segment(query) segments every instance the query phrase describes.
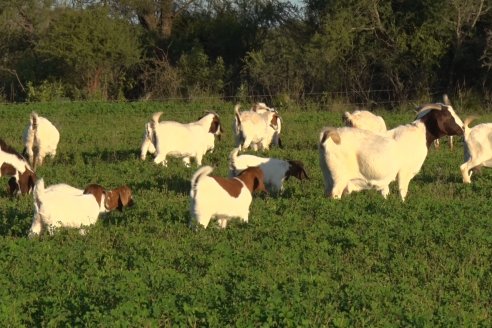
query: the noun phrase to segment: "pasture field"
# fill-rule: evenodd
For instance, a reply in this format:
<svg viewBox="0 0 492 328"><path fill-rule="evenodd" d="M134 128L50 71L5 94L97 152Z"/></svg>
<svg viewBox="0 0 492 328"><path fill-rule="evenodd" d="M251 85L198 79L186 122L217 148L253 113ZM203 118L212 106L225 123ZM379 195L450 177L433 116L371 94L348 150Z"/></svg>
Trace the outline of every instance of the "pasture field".
<svg viewBox="0 0 492 328"><path fill-rule="evenodd" d="M0 180L0 327L41 326L119 326L142 327L172 326L249 327L396 327L490 327L492 323L492 170L486 169L473 176L471 185L462 185L459 167L463 160L461 141L451 152L443 140L440 150L431 149L421 171L411 182L407 202L401 203L395 184L387 201L374 191L363 191L337 201L324 198L322 176L318 162L317 140L321 127L341 125L341 113L286 109L282 112L284 149L273 148L267 156L303 160L311 180L301 183L294 178L285 183L285 192L280 197L256 195L252 203L249 224L233 222L223 231L213 224L207 229L189 229L189 181L197 166L185 169L180 160L171 160L167 168L139 159L139 151L144 125L154 111L164 111L162 118L184 122L196 120L204 110L215 110L220 114L226 133L216 144L216 151L204 157L204 164L216 165L215 174L227 175L227 157L234 144L231 132L233 104L115 103L60 103L49 104L0 105L0 136L21 152L21 134L33 109L59 127L61 138L56 158L47 160L36 172L49 185L62 182L81 188L90 183L98 183L110 189L126 183L133 189L136 205L122 212L113 212L101 220L83 236L72 230L62 230L52 236L46 235L31 239L27 238L33 214L32 196L10 199L6 193L7 177ZM414 113L409 111L397 113L381 112L389 127L412 121ZM492 121L492 115L483 115L479 121Z"/></svg>

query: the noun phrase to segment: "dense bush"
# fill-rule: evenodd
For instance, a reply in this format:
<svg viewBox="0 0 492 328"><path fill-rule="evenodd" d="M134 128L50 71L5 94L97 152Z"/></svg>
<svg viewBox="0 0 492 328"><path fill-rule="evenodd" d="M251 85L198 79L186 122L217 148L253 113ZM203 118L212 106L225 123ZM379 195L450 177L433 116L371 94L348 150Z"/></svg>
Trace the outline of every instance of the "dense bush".
<svg viewBox="0 0 492 328"><path fill-rule="evenodd" d="M126 183L134 190L136 205L122 212L109 213L83 236L72 230L62 230L52 236L46 235L32 239L27 238L33 211L32 196L9 199L4 187L0 191L0 326L235 326L332 327L379 326L488 326L491 320L492 279L491 268L490 200L492 187L492 171L485 169L475 177L472 185L462 185L458 166L462 161L461 146L451 152L444 143L439 150L431 150L421 172L411 182L407 202L401 203L395 185L387 201L374 191L357 193L338 201L325 199L316 145L319 131L325 125L341 125L340 114L327 111L282 111L284 149L272 148L268 156L303 160L311 179L302 183L296 180L286 182L284 194L279 197L256 195L252 204L249 224L235 222L223 231L216 225L195 231L188 228L189 180L196 168L184 168L180 160L171 160L167 169L139 159L139 149L144 124L154 111L164 111L163 119L174 119L182 122L196 120L205 109L220 112L226 132L213 153L206 156L203 163L217 166L216 173L225 176L227 172L227 157L233 145L231 130L233 104L212 105L161 103L53 103L41 105L0 106L2 137L20 151L22 130L32 109L50 119L61 131L61 139L57 156L38 169L37 174L49 184L64 182L80 188L94 181L110 188ZM381 112L389 127L411 121L414 114L409 110L400 114ZM0 178L5 187L7 178Z"/></svg>

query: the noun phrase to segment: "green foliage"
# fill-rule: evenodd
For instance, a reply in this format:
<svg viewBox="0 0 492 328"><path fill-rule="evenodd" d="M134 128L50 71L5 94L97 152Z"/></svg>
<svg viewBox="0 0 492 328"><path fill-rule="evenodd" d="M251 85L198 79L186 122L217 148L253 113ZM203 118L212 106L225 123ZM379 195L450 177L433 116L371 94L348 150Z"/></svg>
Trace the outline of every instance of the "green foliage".
<svg viewBox="0 0 492 328"><path fill-rule="evenodd" d="M226 132L213 153L205 155L204 164L216 166L215 174L227 176L227 157L234 144L229 129L233 119L233 104L212 105L144 102L124 103L55 103L0 106L2 138L20 150L22 131L32 109L50 119L61 131L58 155L37 169L48 185L63 182L81 188L90 183L99 183L109 188L127 184L133 189L136 205L121 212L113 212L103 217L83 236L70 229L32 239L27 238L33 211L32 196L9 199L4 187L0 191L0 326L214 326L351 327L374 326L488 326L492 313L490 302L492 298L490 201L492 186L492 171L484 168L469 185L462 185L459 169L463 157L459 146L452 152L443 144L439 150L431 149L421 171L411 183L407 202L401 203L395 184L387 201L374 191L356 193L337 201L323 197L323 182L318 162L317 139L322 126L341 126L340 113L292 110L282 112L284 149L275 148L259 155L302 160L311 180L300 182L294 179L285 182L285 191L281 196L255 195L251 207L249 224L234 222L224 231L215 225L195 231L189 228L189 181L196 168L185 168L179 160L170 160L167 168L139 159L139 148L144 125L155 111L163 111L165 119L187 122L197 119L205 109L219 112ZM412 121L414 113L410 110L399 114L380 111L389 128ZM492 117L484 116L477 123L490 121ZM3 176L0 181L5 186L7 179Z"/></svg>
<svg viewBox="0 0 492 328"><path fill-rule="evenodd" d="M140 47L138 39L138 30L123 20L110 17L108 10L103 7L94 7L86 10L63 10L51 24L45 37L37 44L36 51L48 60L59 61L64 67L62 78L80 88L84 88L88 97L99 97L107 94L111 89L111 83L121 84L115 87L114 93L106 96L117 98L120 89L126 85L124 78L125 74L123 69L127 69L138 62L140 54Z"/></svg>
<svg viewBox="0 0 492 328"><path fill-rule="evenodd" d="M61 100L64 97L65 93L62 83L58 82L49 82L45 80L37 87L33 86L32 82L28 82L27 87L27 102L44 102Z"/></svg>

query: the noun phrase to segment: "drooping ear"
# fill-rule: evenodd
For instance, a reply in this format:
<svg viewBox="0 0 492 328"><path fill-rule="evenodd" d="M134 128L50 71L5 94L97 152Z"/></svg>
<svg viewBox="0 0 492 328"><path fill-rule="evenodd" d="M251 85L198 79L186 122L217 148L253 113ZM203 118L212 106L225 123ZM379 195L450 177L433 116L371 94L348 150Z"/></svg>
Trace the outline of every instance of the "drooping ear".
<svg viewBox="0 0 492 328"><path fill-rule="evenodd" d="M19 191L20 189L20 188L15 178L16 177L11 177L8 181L9 191L9 195L14 197L18 189Z"/></svg>
<svg viewBox="0 0 492 328"><path fill-rule="evenodd" d="M274 114L272 117L271 122L270 120L270 125L274 130L278 130L278 124L279 116L278 114Z"/></svg>

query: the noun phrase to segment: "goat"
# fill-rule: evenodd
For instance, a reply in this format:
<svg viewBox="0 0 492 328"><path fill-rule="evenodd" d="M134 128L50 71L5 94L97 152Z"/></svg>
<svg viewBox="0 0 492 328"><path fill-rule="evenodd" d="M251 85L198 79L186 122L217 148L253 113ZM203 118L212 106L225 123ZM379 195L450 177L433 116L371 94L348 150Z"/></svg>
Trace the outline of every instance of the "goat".
<svg viewBox="0 0 492 328"><path fill-rule="evenodd" d="M228 220L234 217L239 217L243 222L248 222L249 209L252 199L252 193L255 191L266 191L263 180L263 173L261 169L257 167L250 167L240 173L238 177L231 178L229 179L210 175L214 169L209 166L205 166L198 169L194 174L191 180L191 189L190 193L191 203L190 213L191 211L192 221L194 220L206 228L213 216L218 216L220 227L225 228Z"/></svg>
<svg viewBox="0 0 492 328"><path fill-rule="evenodd" d="M400 197L404 201L408 191L409 182L420 170L427 155L428 148L435 140L444 135L463 135L463 124L461 120L455 113L452 107L444 104L437 104L428 104L421 107L416 120L410 124L402 125L390 130L384 135L379 135L369 131L349 127L339 128L326 128L320 133L319 142L319 157L325 183L325 194L334 198L339 198L344 194L365 189L373 188L381 192L385 199L389 193L389 183L398 178Z"/></svg>
<svg viewBox="0 0 492 328"><path fill-rule="evenodd" d="M151 120L146 126L146 130L141 149L141 158L145 160L145 155L148 151L152 152L151 144L155 146L156 154L154 160L156 164L162 163L163 166L167 166L167 162L166 158L168 155L181 158L186 167L190 167L190 158L195 158L197 165L201 165L203 156L209 151L213 151L215 143L215 136L219 137L223 131L220 120L219 115L213 112L209 112L202 117L197 121L185 124L172 121L163 121L159 123L159 118L163 112L158 112L153 115Z"/></svg>
<svg viewBox="0 0 492 328"><path fill-rule="evenodd" d="M268 150L272 143L276 144L280 147L282 147L280 136L281 128L281 118L278 112L261 109L259 110L262 106L253 107L256 111L252 110L239 112L240 106L238 103L234 108L235 114L235 119L233 125L233 132L235 136L236 146L242 149L247 149L251 144L253 150L257 151L259 147L264 150Z"/></svg>
<svg viewBox="0 0 492 328"><path fill-rule="evenodd" d="M38 115L37 113L32 112L30 116L30 123L25 129L23 135L23 142L25 146L24 154L27 155L30 165L35 169L37 165L42 165L44 159L47 155L54 157L56 154L57 148L60 138L59 132L53 124L47 119Z"/></svg>
<svg viewBox="0 0 492 328"><path fill-rule="evenodd" d="M345 126L349 127L353 127L370 131L376 133L380 134L384 134L387 130L385 122L383 118L365 110L357 110L352 113L348 112L345 112L342 117L342 122L343 120Z"/></svg>
<svg viewBox="0 0 492 328"><path fill-rule="evenodd" d="M451 106L451 103L447 95L445 93L443 96L443 102L446 106L447 105ZM453 136L448 136L448 143L451 151L452 149L453 151ZM434 140L434 147L435 149L439 149L440 147L440 141L441 140L438 139Z"/></svg>
<svg viewBox="0 0 492 328"><path fill-rule="evenodd" d="M309 178L304 168L304 164L300 161L292 160L285 160L273 158L267 158L245 154L238 156L239 148L235 148L230 152L229 162L230 176L234 176L238 174L249 167L254 167L258 166L263 172L264 176L264 184L266 185L269 192L279 192L283 191L283 182L293 176L300 180L309 179Z"/></svg>
<svg viewBox="0 0 492 328"><path fill-rule="evenodd" d="M9 176L11 177L8 182L9 188L9 194L13 196L18 193L23 194L27 194L31 192L34 186L36 176L26 159L5 142L4 140L0 139L0 176Z"/></svg>
<svg viewBox="0 0 492 328"><path fill-rule="evenodd" d="M44 227L48 227L49 233L53 233L54 228L60 227L79 228L90 225L96 222L100 213L105 213L113 210L117 208L121 210L124 206L133 206L133 200L130 188L126 186L120 187L110 191L106 191L102 186L94 184L89 185L83 190L71 186L66 184L56 184L45 188L43 179L39 179L36 183L33 194L35 211L29 235L31 236L40 234ZM85 233L82 228L81 233Z"/></svg>
<svg viewBox="0 0 492 328"><path fill-rule="evenodd" d="M469 125L476 117L467 117L464 122L464 162L460 167L463 180L463 183L471 183L471 177L474 169L478 169L482 167L492 167L492 123L485 123L479 124L469 129Z"/></svg>

